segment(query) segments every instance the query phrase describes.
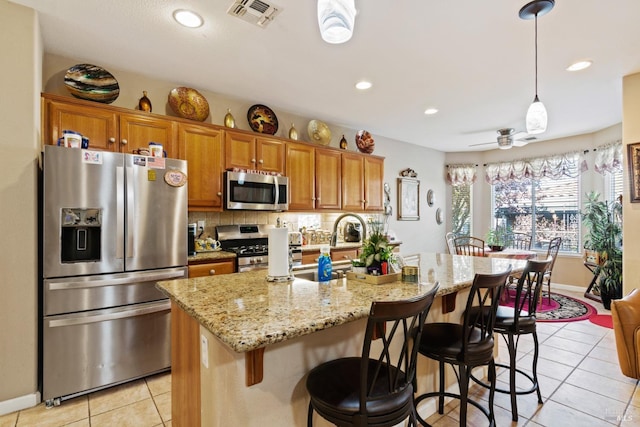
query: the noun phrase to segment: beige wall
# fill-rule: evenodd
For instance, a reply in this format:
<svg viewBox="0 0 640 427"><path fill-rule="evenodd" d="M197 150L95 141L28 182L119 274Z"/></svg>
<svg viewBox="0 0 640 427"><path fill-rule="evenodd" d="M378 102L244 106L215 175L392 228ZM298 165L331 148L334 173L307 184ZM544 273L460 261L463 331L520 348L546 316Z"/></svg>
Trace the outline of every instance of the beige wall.
<svg viewBox="0 0 640 427"><path fill-rule="evenodd" d="M626 145L640 142L640 73L625 76L623 80L623 143L625 147L625 191L623 198L623 294L628 294L632 289L640 287L640 238L640 203L630 203L629 192L629 177L626 170L627 160Z"/></svg>
<svg viewBox="0 0 640 427"><path fill-rule="evenodd" d="M37 169L40 114L39 105L41 59L39 33L36 14L30 9L0 0L0 62L4 65L0 85L0 168L2 175L0 186L0 291L0 402L16 399L34 400L37 387Z"/></svg>

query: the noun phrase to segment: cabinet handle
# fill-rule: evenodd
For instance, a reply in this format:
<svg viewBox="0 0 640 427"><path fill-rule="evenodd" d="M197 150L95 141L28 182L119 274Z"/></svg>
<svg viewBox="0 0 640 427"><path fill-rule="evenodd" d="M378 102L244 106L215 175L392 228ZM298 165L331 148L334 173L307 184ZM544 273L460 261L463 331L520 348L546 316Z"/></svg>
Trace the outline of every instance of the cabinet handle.
<svg viewBox="0 0 640 427"><path fill-rule="evenodd" d="M260 159L259 162L259 164L263 164L264 163L263 159Z"/></svg>
<svg viewBox="0 0 640 427"><path fill-rule="evenodd" d="M125 145L129 143L128 142L127 139L122 139L121 142L121 144Z"/></svg>
<svg viewBox="0 0 640 427"><path fill-rule="evenodd" d="M222 196L222 192L218 192L217 195L221 197Z"/></svg>
<svg viewBox="0 0 640 427"><path fill-rule="evenodd" d="M116 142L116 139L113 137L112 137L108 139L108 142L111 144Z"/></svg>
<svg viewBox="0 0 640 427"><path fill-rule="evenodd" d="M209 275L215 275L216 271L215 273L215 269L211 269L209 272Z"/></svg>
<svg viewBox="0 0 640 427"><path fill-rule="evenodd" d="M256 163L256 159L254 157L252 160L251 158L251 163L255 164Z"/></svg>

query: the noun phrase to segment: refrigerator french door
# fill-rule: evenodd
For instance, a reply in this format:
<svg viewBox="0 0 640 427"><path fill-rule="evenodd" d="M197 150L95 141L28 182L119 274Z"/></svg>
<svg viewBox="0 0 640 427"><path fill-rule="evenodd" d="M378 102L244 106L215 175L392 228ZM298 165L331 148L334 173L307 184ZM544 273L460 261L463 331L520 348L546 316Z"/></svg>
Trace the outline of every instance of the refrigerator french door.
<svg viewBox="0 0 640 427"><path fill-rule="evenodd" d="M165 370L170 367L170 324L169 301L155 287L156 281L187 277L187 167L185 161L115 153L45 146L43 157L43 204L42 363L42 394L47 404L58 404L60 400Z"/></svg>

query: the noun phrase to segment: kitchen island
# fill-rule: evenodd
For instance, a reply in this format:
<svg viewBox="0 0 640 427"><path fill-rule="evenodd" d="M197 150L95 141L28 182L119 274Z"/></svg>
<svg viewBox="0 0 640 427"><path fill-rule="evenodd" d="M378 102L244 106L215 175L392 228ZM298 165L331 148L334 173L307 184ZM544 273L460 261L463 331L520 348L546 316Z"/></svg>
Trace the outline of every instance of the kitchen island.
<svg viewBox="0 0 640 427"><path fill-rule="evenodd" d="M511 264L516 271L524 269L525 261L438 254L421 254L414 259L420 266L423 284L406 284L399 281L379 286L344 278L324 284L298 279L286 282L266 282L266 270L218 276L160 282L157 286L172 299L172 420L175 425L226 426L230 425L291 426L305 425L308 400L305 387L305 376L310 369L327 360L360 354L364 329L371 302L375 300L402 300L427 293L435 281L441 282L438 294L427 321L458 321L463 303L455 305L456 299L464 302L475 273L495 273L503 271ZM435 388L435 366L422 359L419 368L418 391ZM319 420L314 425L328 425Z"/></svg>

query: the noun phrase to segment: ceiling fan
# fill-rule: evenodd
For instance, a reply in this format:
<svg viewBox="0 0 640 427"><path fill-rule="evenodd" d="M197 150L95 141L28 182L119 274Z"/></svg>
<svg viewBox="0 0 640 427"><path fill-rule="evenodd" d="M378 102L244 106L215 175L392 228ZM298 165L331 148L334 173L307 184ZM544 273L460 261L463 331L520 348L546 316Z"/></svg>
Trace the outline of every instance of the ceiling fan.
<svg viewBox="0 0 640 427"><path fill-rule="evenodd" d="M497 144L499 149L509 149L513 146L519 147L527 145L530 142L536 140L536 136L525 136L521 138L515 139L516 135L522 134L529 135L524 131L517 131L513 128L503 128L497 130L498 137L495 142L490 142L474 144L471 144L470 147L475 146L488 145L493 144Z"/></svg>

